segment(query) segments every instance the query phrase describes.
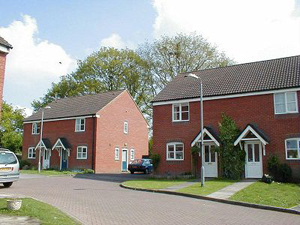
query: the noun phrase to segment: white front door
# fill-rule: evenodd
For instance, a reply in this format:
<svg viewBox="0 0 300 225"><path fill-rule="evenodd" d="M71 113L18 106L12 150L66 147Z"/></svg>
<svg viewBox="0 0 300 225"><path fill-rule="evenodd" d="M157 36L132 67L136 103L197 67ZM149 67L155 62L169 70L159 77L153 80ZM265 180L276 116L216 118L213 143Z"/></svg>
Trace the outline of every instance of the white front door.
<svg viewBox="0 0 300 225"><path fill-rule="evenodd" d="M50 150L44 150L43 163L43 169L48 169L50 166Z"/></svg>
<svg viewBox="0 0 300 225"><path fill-rule="evenodd" d="M262 159L262 151L261 144L258 142L246 142L245 145L246 156L245 175L246 178L262 178L263 174Z"/></svg>
<svg viewBox="0 0 300 225"><path fill-rule="evenodd" d="M205 177L218 177L218 173L217 158L217 152L215 152L215 145L213 144L205 144L204 147L205 151L204 152L204 163Z"/></svg>

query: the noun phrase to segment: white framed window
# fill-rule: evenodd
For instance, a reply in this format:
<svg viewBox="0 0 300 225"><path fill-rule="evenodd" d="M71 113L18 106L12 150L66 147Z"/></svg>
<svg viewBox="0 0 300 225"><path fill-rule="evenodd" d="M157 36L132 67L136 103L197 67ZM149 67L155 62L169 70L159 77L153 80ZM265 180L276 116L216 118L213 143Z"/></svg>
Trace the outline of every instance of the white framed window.
<svg viewBox="0 0 300 225"><path fill-rule="evenodd" d="M181 103L177 104L173 104L172 109L172 121L174 122L185 121L189 121L189 103Z"/></svg>
<svg viewBox="0 0 300 225"><path fill-rule="evenodd" d="M274 104L275 114L281 114L294 113L298 113L298 105L297 96L297 92L285 92L283 93L275 93L274 96Z"/></svg>
<svg viewBox="0 0 300 225"><path fill-rule="evenodd" d="M128 134L128 122L126 121L124 121L124 133L127 134Z"/></svg>
<svg viewBox="0 0 300 225"><path fill-rule="evenodd" d="M35 159L36 157L36 151L34 147L30 147L29 149L28 147L28 159Z"/></svg>
<svg viewBox="0 0 300 225"><path fill-rule="evenodd" d="M300 158L300 138L295 138L291 139L286 139L285 141L286 157L287 160L299 160Z"/></svg>
<svg viewBox="0 0 300 225"><path fill-rule="evenodd" d="M87 147L85 146L78 146L77 149L77 159L87 159Z"/></svg>
<svg viewBox="0 0 300 225"><path fill-rule="evenodd" d="M119 149L117 146L115 149L115 160L118 161L119 159Z"/></svg>
<svg viewBox="0 0 300 225"><path fill-rule="evenodd" d="M135 151L136 150L132 149L130 151L130 160L134 160L135 158Z"/></svg>
<svg viewBox="0 0 300 225"><path fill-rule="evenodd" d="M175 142L171 143L168 143L167 146L167 160L171 160L170 161L176 160L181 161L179 160L184 160L184 144L180 142Z"/></svg>
<svg viewBox="0 0 300 225"><path fill-rule="evenodd" d="M33 122L32 125L32 134L39 134L40 132L40 127L41 123L39 122Z"/></svg>
<svg viewBox="0 0 300 225"><path fill-rule="evenodd" d="M85 131L85 118L77 118L75 124L75 132L81 132Z"/></svg>

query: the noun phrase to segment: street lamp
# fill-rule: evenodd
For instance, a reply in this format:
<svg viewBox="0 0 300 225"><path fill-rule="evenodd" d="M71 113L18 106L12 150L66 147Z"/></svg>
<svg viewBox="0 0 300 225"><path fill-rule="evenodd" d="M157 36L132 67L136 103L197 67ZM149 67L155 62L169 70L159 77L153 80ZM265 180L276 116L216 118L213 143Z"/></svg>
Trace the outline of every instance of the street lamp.
<svg viewBox="0 0 300 225"><path fill-rule="evenodd" d="M40 173L41 169L41 147L42 139L43 131L43 127L44 113L45 109L49 109L52 107L49 106L44 107L46 108L42 108L42 112L41 123L40 140L39 145L39 154L38 169L38 173Z"/></svg>
<svg viewBox="0 0 300 225"><path fill-rule="evenodd" d="M196 79L200 79L200 119L201 125L200 129L201 135L201 165L202 163L201 170L201 185L203 188L205 181L205 177L204 160L204 151L203 134L203 93L202 82L201 78L192 73L187 74L189 75L185 75L185 77L190 77Z"/></svg>

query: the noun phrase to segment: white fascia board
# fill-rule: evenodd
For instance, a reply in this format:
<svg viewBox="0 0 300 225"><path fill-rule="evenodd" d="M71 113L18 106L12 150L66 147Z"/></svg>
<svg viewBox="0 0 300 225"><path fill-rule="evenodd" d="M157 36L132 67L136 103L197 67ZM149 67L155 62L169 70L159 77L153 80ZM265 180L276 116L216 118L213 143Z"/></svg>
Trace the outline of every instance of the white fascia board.
<svg viewBox="0 0 300 225"><path fill-rule="evenodd" d="M279 93L285 92L300 91L300 87L296 88L290 88L277 90L265 91L256 92L252 92L241 94L236 94L219 96L207 97L203 97L203 101L217 100L221 99L225 99L234 98L252 96L263 95ZM155 102L154 101L153 106L165 105L172 104L184 103L191 102L196 102L200 101L200 98L186 98L188 99L173 100L167 101Z"/></svg>
<svg viewBox="0 0 300 225"><path fill-rule="evenodd" d="M40 145L40 148L44 148L47 149L43 141L42 139L41 142L40 140L35 148L36 151L39 147Z"/></svg>
<svg viewBox="0 0 300 225"><path fill-rule="evenodd" d="M64 118L52 119L44 119L43 122L49 122L56 121L69 120L81 118L85 118L83 119L88 118L95 117L99 118L100 116L99 117L94 115L90 115L92 116L85 116L69 117ZM42 121L40 120L37 120L33 121L28 121L24 122L24 124L28 124Z"/></svg>

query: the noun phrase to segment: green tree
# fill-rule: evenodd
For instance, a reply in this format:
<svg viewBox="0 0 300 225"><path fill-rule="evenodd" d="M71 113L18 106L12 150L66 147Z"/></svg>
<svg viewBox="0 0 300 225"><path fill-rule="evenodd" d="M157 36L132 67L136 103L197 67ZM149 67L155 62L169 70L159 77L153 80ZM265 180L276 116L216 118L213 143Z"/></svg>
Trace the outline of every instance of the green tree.
<svg viewBox="0 0 300 225"><path fill-rule="evenodd" d="M224 53L218 51L216 47L212 45L200 35L193 33L188 35L184 34L177 34L175 37L163 36L158 40L156 40L152 43L147 42L140 46L137 51L142 58L149 63L149 72L151 73L152 81L152 91L154 95L168 84L177 74L185 72L190 72L209 68L222 67L233 64L233 61L228 58Z"/></svg>
<svg viewBox="0 0 300 225"><path fill-rule="evenodd" d="M240 133L240 131L236 125L233 119L223 113L221 123L219 124L220 134L220 138L222 143L219 149L220 160L221 164L221 168L223 177L233 179L239 179L243 176L245 161L245 151L241 150L239 146L234 146L234 142Z"/></svg>
<svg viewBox="0 0 300 225"><path fill-rule="evenodd" d="M20 152L21 150L22 145L23 129L23 122L25 115L25 113L23 109L19 109L15 108L11 105L6 103L7 102L3 102L2 111L1 123L0 134L1 146L15 152Z"/></svg>
<svg viewBox="0 0 300 225"><path fill-rule="evenodd" d="M33 102L32 105L35 111L52 101L57 97L61 98L80 95L100 93L100 92L124 89L128 90L136 102L141 108L143 113L147 113L150 107L149 103L150 99L148 93L151 78L148 77L147 69L148 65L146 61L142 60L133 50L125 49L120 50L113 48L101 48L99 51L95 52L82 61L78 61L78 68L75 72L62 77L60 82L56 84L54 82L51 88L45 96L41 99Z"/></svg>

